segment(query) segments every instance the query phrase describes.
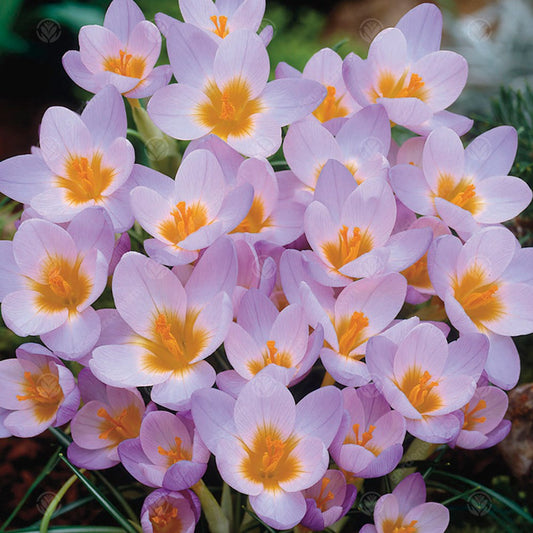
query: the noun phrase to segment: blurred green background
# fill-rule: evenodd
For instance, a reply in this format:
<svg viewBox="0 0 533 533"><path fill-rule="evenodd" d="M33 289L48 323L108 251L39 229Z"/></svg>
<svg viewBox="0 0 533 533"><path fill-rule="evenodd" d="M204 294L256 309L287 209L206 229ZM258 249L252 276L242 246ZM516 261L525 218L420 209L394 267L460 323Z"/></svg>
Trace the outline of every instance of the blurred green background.
<svg viewBox="0 0 533 533"><path fill-rule="evenodd" d="M470 68L467 89L452 109L475 118L475 127L465 140L499 124L511 124L519 130L519 152L512 172L533 184L533 96L527 85L533 78L533 2L528 0L476 0L462 1L444 0L437 3L445 15L443 48L455 50L467 57ZM83 24L101 24L109 1L0 0L0 159L28 152L38 141L38 127L44 111L51 105L62 105L79 112L91 95L74 85L62 69L61 57L67 50L78 49L77 32ZM343 43L338 50L343 56L352 51L364 56L371 40L382 28L394 25L403 14L419 2L411 0L268 1L264 24L274 26L274 38L269 48L272 70L282 60L301 70L311 55L323 47ZM497 448L481 452L448 451L441 459L449 470L480 482L517 502L519 507L533 509L533 470L516 466L521 462L533 461L533 391L527 388L515 394L516 411L509 414L520 429L520 451L515 451L515 442L506 441L506 464ZM2 493L12 495L0 502L0 521L14 506L36 474L44 453L48 456L53 442L46 436L41 439L5 439L0 442ZM473 511L465 497L451 504L453 531L529 531L533 529L520 516L491 497L490 502L498 516ZM11 239L22 208L0 195L0 239ZM533 383L533 352L531 336L516 339L522 358L522 384ZM138 0L148 21L160 10L179 19L178 0ZM94 502L86 510L64 515L64 523L110 523ZM524 245L532 246L533 225L530 207L527 212L509 225ZM12 357L16 346L23 342L0 324L0 357ZM12 526L23 527L39 519L38 504L33 501L28 504ZM133 498L140 498L129 479L117 468L110 473L125 486L124 492ZM58 467L49 481L42 486L38 496L60 487L61 471ZM352 524L362 525L369 517L360 511L352 517ZM450 498L442 487L433 489L436 500ZM72 500L87 495L75 488L67 496ZM368 487L382 492L384 487L369 482ZM168 62L163 51L160 62Z"/></svg>

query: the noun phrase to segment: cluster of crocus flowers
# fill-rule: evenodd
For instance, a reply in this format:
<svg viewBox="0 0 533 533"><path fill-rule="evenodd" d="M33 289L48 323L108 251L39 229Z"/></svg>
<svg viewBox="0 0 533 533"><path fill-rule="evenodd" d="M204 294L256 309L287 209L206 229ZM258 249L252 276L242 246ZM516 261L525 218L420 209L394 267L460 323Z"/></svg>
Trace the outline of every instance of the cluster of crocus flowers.
<svg viewBox="0 0 533 533"><path fill-rule="evenodd" d="M518 135L510 125L492 129L463 147L462 136L472 121L445 110L458 96L466 80L466 61L453 52L440 51L441 13L434 5L422 4L373 39L367 59L323 49L310 58L302 73L282 62L269 82L271 27L260 30L265 8L264 0L179 0L183 22L159 13L154 26L132 0L112 0L102 26L87 26L80 31L80 50L66 53L64 67L78 85L95 93L81 114L55 106L42 117L39 148L0 163L0 192L25 205L13 239L0 241L0 300L3 322L19 336L39 336L45 345L25 343L12 358L0 362L0 436L32 436L70 422L69 460L77 466L98 471L121 463L138 482L152 489L141 510L140 523L145 533L193 532L203 511L211 531L226 533L238 529L239 508L230 512L232 490L247 496L251 512L273 529L319 530L333 526L348 513L365 479L389 475L402 459L406 434L428 443L475 450L495 445L509 433L506 392L518 381L520 363L512 337L533 332L533 280L530 253L502 223L519 214L531 202L531 189L518 177L510 176ZM389 533L441 532L448 524L445 506L427 502L422 476L413 473L377 502L373 522L362 530ZM129 103L141 140L173 138L190 143L170 143L175 168L151 168L135 162L124 98ZM225 484L222 510L202 479L217 479L216 468ZM398 123L414 135L398 147L390 135ZM162 39L165 35L170 65L157 65Z"/></svg>

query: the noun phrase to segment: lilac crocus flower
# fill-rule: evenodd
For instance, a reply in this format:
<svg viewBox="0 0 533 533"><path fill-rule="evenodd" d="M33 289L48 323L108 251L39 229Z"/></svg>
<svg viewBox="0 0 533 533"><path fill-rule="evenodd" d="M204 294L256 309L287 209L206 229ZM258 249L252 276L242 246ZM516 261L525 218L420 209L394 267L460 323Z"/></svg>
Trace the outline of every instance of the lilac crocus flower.
<svg viewBox="0 0 533 533"><path fill-rule="evenodd" d="M157 91L148 103L148 112L157 126L172 137L185 140L196 139L210 133L214 133L239 152L250 157L259 156L267 157L275 153L281 144L281 127L300 119L315 109L325 96L326 90L320 83L311 80L295 79L275 80L267 83L270 68L268 54L261 38L251 31L244 29L235 30L218 45L203 31L191 25L175 23L169 29L167 35L167 45L170 61L178 84L172 84Z"/></svg>
<svg viewBox="0 0 533 533"><path fill-rule="evenodd" d="M387 533L393 531L408 533L423 532L444 533L449 523L449 511L444 505L433 502L426 502L426 490L423 478L418 472L408 476L398 484L391 494L384 495L377 501L374 510L374 519L375 525L365 525L359 533Z"/></svg>
<svg viewBox="0 0 533 533"><path fill-rule="evenodd" d="M172 74L170 67L166 65L154 67L160 55L161 43L161 34L156 26L145 19L143 13L133 0L112 0L106 13L103 26L91 25L82 27L79 34L79 51L68 51L63 57L63 66L72 80L87 91L96 93L109 83L128 98L143 98L151 95L158 89L168 84Z"/></svg>
<svg viewBox="0 0 533 533"><path fill-rule="evenodd" d="M472 120L444 111L456 100L466 83L468 67L465 59L452 51L439 51L442 29L442 14L434 4L421 4L404 15L395 28L387 28L380 32L372 42L365 60L352 53L347 56L343 65L344 82L353 97L363 108L376 102L384 106L391 121L425 135L435 127L448 125L463 134L471 128Z"/></svg>
<svg viewBox="0 0 533 533"><path fill-rule="evenodd" d="M514 128L507 126L499 126L477 137L465 150L458 135L450 128L438 128L429 135L423 149L421 168L407 163L391 168L391 183L400 200L415 212L424 215L438 215L449 226L462 235L468 236L486 225L501 223L514 217L526 208L532 197L532 192L528 184L519 178L508 176L517 148L517 134Z"/></svg>
<svg viewBox="0 0 533 533"><path fill-rule="evenodd" d="M476 389L476 383L480 376L486 361L489 342L485 335L477 333L466 334L448 345L445 335L434 324L424 323L416 326L398 337L395 342L385 336L376 336L369 340L366 355L366 363L378 390L383 394L390 405L405 417L408 431L425 442L444 443L455 438L460 430L460 422L453 412L465 406L471 399Z"/></svg>
<svg viewBox="0 0 533 533"><path fill-rule="evenodd" d="M355 486L347 484L344 474L341 471L329 469L325 474L315 485L303 491L307 507L306 513L300 524L313 531L322 531L339 520L349 511L353 504L357 494L357 490Z"/></svg>
<svg viewBox="0 0 533 533"><path fill-rule="evenodd" d="M99 209L88 209L76 216L66 230L48 221L37 219L28 220L21 224L12 242L3 241L3 263L1 267L0 296L2 303L2 316L7 326L19 336L40 335L45 344L60 357L68 359L78 359L89 352L97 342L100 332L100 320L91 305L101 294L107 282L108 264L114 247L114 237L111 223L103 211Z"/></svg>
<svg viewBox="0 0 533 533"><path fill-rule="evenodd" d="M332 387L323 387L307 395L296 406L292 395L282 383L268 376L256 376L244 386L236 400L224 392L212 389L206 389L195 392L192 398L192 412L194 421L202 439L210 450L215 454L219 472L226 482L241 493L250 495L249 500L252 508L263 521L277 529L289 529L298 524L306 513L306 502L302 491L312 486L320 480L327 470L329 458L327 449L338 429L342 412L342 398L339 390Z"/></svg>
<svg viewBox="0 0 533 533"><path fill-rule="evenodd" d="M141 511L141 524L143 533L193 533L201 515L201 509L199 500L195 494L190 490L178 491L170 491L163 489L157 489L150 494L144 501Z"/></svg>
<svg viewBox="0 0 533 533"><path fill-rule="evenodd" d="M104 88L90 100L81 115L62 107L51 107L44 113L40 130L40 150L31 154L12 157L0 163L0 191L13 199L29 205L43 218L56 223L68 222L77 214L91 206L103 207L110 217L116 232L123 232L133 225L133 215L129 204L130 176L133 168L135 156L133 146L126 138L127 120L123 101L116 89L110 86Z"/></svg>
<svg viewBox="0 0 533 533"><path fill-rule="evenodd" d="M428 253L428 271L433 286L437 294L444 302L447 315L450 321L461 333L479 332L486 334L491 342L485 370L494 384L505 389L513 388L518 381L520 365L519 355L510 336L528 334L533 331L533 281L531 275L531 248L520 248L518 241L510 231L502 227L489 227L478 231L464 245L456 236L440 236L432 245Z"/></svg>
<svg viewBox="0 0 533 533"><path fill-rule="evenodd" d="M118 265L113 278L113 293L117 311L106 310L106 324L100 344L93 352L90 368L98 379L109 385L120 387L153 386L151 395L154 402L172 409L186 410L193 390L212 386L215 380L215 371L204 359L215 351L225 338L233 316L233 311L229 295L234 290L236 278L236 258L231 239L220 239L204 253L184 287L174 273L152 260L134 252L125 253ZM213 269L212 264L220 264L221 268Z"/></svg>
<svg viewBox="0 0 533 533"><path fill-rule="evenodd" d="M67 450L69 459L77 466L90 469L103 469L112 467L120 462L117 449L119 444L124 440L138 437L142 419L145 413L145 404L137 389L127 389L111 387L102 383L94 377L88 368L84 368L78 375L78 384L84 404L74 417L71 423L71 432L73 440ZM156 406L149 404L147 412L153 410Z"/></svg>
<svg viewBox="0 0 533 533"><path fill-rule="evenodd" d="M379 392L373 383L356 389L348 387L342 390L344 409L344 415L338 432L330 447L330 452L337 465L347 474L353 477L370 478L383 476L392 471L398 464L403 454L403 443L406 425L404 417L398 412L392 410L384 397Z"/></svg>
<svg viewBox="0 0 533 533"><path fill-rule="evenodd" d="M71 419L79 406L80 394L72 374L54 354L42 346L31 342L20 346L16 351L16 358L0 360L0 373L2 377L2 386L0 390L0 410L2 410L2 423L4 430L15 436L27 438L40 434L50 426L61 426Z"/></svg>
<svg viewBox="0 0 533 533"><path fill-rule="evenodd" d="M231 189L226 186L223 173L214 155L206 150L195 150L185 158L179 168L175 181L161 174L153 182L151 187L144 186L136 187L131 191L131 203L135 216L143 228L155 238L145 241L145 248L151 257L161 263L172 266L190 263L197 259L199 250L205 249L221 236L233 230L245 217L251 208L254 195L253 187L248 183L243 183Z"/></svg>
<svg viewBox="0 0 533 533"><path fill-rule="evenodd" d="M206 471L210 453L199 437L190 418L168 412L156 411L147 414L142 421L138 438L123 441L118 447L118 452L121 461L130 474L143 484L152 487L163 487L169 490L182 490L190 488L199 481Z"/></svg>

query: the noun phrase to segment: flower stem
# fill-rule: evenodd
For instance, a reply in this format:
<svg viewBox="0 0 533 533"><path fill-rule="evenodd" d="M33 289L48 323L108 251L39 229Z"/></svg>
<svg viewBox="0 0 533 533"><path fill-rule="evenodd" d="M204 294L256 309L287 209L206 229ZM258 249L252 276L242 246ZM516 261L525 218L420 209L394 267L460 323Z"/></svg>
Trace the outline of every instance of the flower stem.
<svg viewBox="0 0 533 533"><path fill-rule="evenodd" d="M216 500L203 481L201 480L191 487L200 500L201 506L209 526L210 533L230 533L230 528L229 521Z"/></svg>
<svg viewBox="0 0 533 533"><path fill-rule="evenodd" d="M413 461L425 460L432 455L439 445L439 444L428 443L417 438L415 438L403 456L401 460L402 463ZM416 471L415 466L410 468L398 468L389 474L389 478L393 486L394 487L407 476Z"/></svg>
<svg viewBox="0 0 533 533"><path fill-rule="evenodd" d="M74 474L67 480L54 497L48 506L41 521L39 532L41 533L45 533L48 531L48 527L53 514L60 503L61 500L71 486L75 483L78 478L77 475ZM80 472L84 472L83 468Z"/></svg>

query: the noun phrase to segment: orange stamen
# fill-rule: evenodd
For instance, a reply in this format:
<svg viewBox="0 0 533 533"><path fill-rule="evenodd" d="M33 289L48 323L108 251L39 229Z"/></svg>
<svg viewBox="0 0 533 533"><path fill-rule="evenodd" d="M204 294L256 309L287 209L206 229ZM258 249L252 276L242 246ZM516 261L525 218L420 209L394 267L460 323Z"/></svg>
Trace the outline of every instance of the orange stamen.
<svg viewBox="0 0 533 533"><path fill-rule="evenodd" d="M419 379L419 383L412 388L408 395L408 398L412 405L416 408L420 407L425 401L428 395L432 388L438 386L438 382L436 381L429 382L431 375L426 371L424 371L423 376Z"/></svg>
<svg viewBox="0 0 533 533"><path fill-rule="evenodd" d="M451 201L451 202L460 207L464 206L468 200L472 199L476 194L475 189L475 185L470 184L461 192L456 195Z"/></svg>
<svg viewBox="0 0 533 533"><path fill-rule="evenodd" d="M71 287L69 283L62 277L60 273L60 269L57 267L51 270L48 275L48 283L53 292L57 295L61 297L68 297L71 292Z"/></svg>
<svg viewBox="0 0 533 533"><path fill-rule="evenodd" d="M155 325L155 329L161 340L164 346L175 356L179 358L183 357L183 351L181 347L174 336L171 331L171 326L168 321L164 314L159 314L156 320Z"/></svg>
<svg viewBox="0 0 533 533"><path fill-rule="evenodd" d="M269 436L266 436L266 451L263 453L261 467L262 465L262 472L265 474L270 474L275 470L283 456L284 452L285 446L284 442L278 439L273 439Z"/></svg>
<svg viewBox="0 0 533 533"><path fill-rule="evenodd" d="M33 374L28 371L24 371L24 377L27 382L25 386L28 394L24 395L17 395L16 397L18 401L31 400L41 404L53 404L57 403L59 398L63 395L62 390L59 385L59 381L57 377L51 374L42 375L36 384Z"/></svg>
<svg viewBox="0 0 533 533"><path fill-rule="evenodd" d="M352 428L354 433L355 437L356 444L364 447L373 437L373 432L376 428L376 426L370 425L369 430L363 433L361 439L359 439L359 424L353 424Z"/></svg>
<svg viewBox="0 0 533 533"><path fill-rule="evenodd" d="M417 529L415 525L417 522L417 520L412 520L408 525L404 525L396 526L392 529L392 533L416 533Z"/></svg>
<svg viewBox="0 0 533 533"><path fill-rule="evenodd" d="M165 528L171 522L178 518L178 511L176 507L172 506L169 502L165 501L165 502L158 506L153 508L150 513L150 520L154 525L161 529ZM175 526L179 529L178 524L172 524ZM156 531L154 527L154 533Z"/></svg>
<svg viewBox="0 0 533 533"><path fill-rule="evenodd" d="M221 112L219 118L223 120L232 120L235 118L236 110L235 106L230 102L228 94L225 92L223 92L221 97L222 99L222 105Z"/></svg>
<svg viewBox="0 0 533 533"><path fill-rule="evenodd" d="M334 494L329 490L325 495L324 493L327 487L330 482L330 478L324 477L321 482L321 490L319 495L316 501L317 507L323 512L327 503L334 498Z"/></svg>
<svg viewBox="0 0 533 533"><path fill-rule="evenodd" d="M485 400L481 399L471 411L468 411L469 407L468 403L464 406L463 410L464 414L464 421L462 429L468 430L472 430L476 424L480 424L486 421L486 416L477 417L473 416L479 411L486 408L487 405Z"/></svg>
<svg viewBox="0 0 533 533"><path fill-rule="evenodd" d="M209 18L214 23L215 29L211 31L216 34L222 38L224 38L230 33L226 26L228 20L226 16L216 16L214 15Z"/></svg>
<svg viewBox="0 0 533 533"><path fill-rule="evenodd" d="M415 73L413 73L410 78L409 83L407 87L401 89L396 97L411 97L415 96L418 91L424 87L424 83L419 75Z"/></svg>
<svg viewBox="0 0 533 533"><path fill-rule="evenodd" d="M116 431L120 435L122 439L134 438L138 435L129 429L125 423L124 420L127 415L127 408L123 409L119 415L115 418L110 415L105 408L101 407L97 412L97 416L107 421L111 425L100 434L99 435L99 439L108 439L113 431Z"/></svg>
<svg viewBox="0 0 533 533"><path fill-rule="evenodd" d="M184 460L190 460L190 454L186 450L182 450L182 442L179 437L175 437L175 447L167 451L162 447L158 445L158 453L164 456L168 457L169 464L173 464L179 461Z"/></svg>
<svg viewBox="0 0 533 533"><path fill-rule="evenodd" d="M339 351L341 354L348 355L352 349L361 344L362 339L360 338L362 332L369 324L368 318L362 312L356 311L351 315L347 329L342 334L339 339Z"/></svg>
<svg viewBox="0 0 533 533"><path fill-rule="evenodd" d="M465 297L461 303L466 312L467 311L475 309L485 305L494 299L494 295L498 289L497 285L493 285L485 290L481 292L473 292Z"/></svg>
<svg viewBox="0 0 533 533"><path fill-rule="evenodd" d="M348 230L347 226L343 225L339 233L339 240L342 254L345 259L345 264L357 258L361 242L361 237L360 230L357 226L352 229L352 235L348 238Z"/></svg>

